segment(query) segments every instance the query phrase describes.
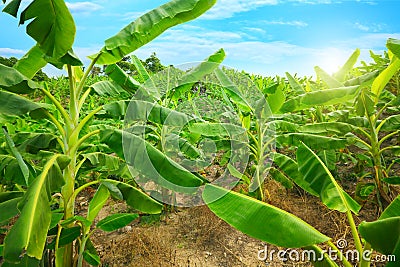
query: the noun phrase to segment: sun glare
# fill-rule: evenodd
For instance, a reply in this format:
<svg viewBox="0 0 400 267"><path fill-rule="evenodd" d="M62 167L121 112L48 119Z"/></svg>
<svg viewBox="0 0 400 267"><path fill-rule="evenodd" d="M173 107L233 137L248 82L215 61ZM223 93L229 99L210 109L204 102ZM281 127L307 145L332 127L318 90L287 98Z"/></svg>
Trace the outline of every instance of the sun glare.
<svg viewBox="0 0 400 267"><path fill-rule="evenodd" d="M319 66L325 71L329 74L332 74L338 71L340 68L345 62L345 57L344 57L338 53L334 53L327 56L322 60Z"/></svg>

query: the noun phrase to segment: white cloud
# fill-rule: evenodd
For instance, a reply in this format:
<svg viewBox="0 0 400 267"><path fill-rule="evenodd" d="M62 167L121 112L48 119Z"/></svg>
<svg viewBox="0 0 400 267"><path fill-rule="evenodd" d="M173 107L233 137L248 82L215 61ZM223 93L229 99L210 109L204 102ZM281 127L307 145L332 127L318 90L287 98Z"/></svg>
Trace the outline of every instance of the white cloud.
<svg viewBox="0 0 400 267"><path fill-rule="evenodd" d="M66 2L67 7L69 8L72 13L88 13L93 12L99 10L103 8L101 5L86 1L82 2L76 2L72 3L70 2Z"/></svg>
<svg viewBox="0 0 400 267"><path fill-rule="evenodd" d="M301 4L335 4L343 2L339 0L219 0L213 8L212 8L201 17L203 19L221 19L233 17L235 14L249 11L257 9L264 6L268 6L282 4L286 3Z"/></svg>
<svg viewBox="0 0 400 267"><path fill-rule="evenodd" d="M375 23L369 24L362 24L358 22L357 22L355 23L354 23L353 27L362 31L369 32L376 32L374 33L380 32L384 29L386 25L382 24Z"/></svg>
<svg viewBox="0 0 400 267"><path fill-rule="evenodd" d="M250 32L261 34L265 34L267 32L264 29L256 27L244 27L243 30Z"/></svg>
<svg viewBox="0 0 400 267"><path fill-rule="evenodd" d="M18 49L8 48L0 48L0 54L7 56L12 55L22 55L26 53L26 51Z"/></svg>
<svg viewBox="0 0 400 267"><path fill-rule="evenodd" d="M265 21L259 21L258 23L269 25L284 25L288 26L305 27L309 25L305 22L301 21L285 21L279 20L271 21L267 21L263 20Z"/></svg>
<svg viewBox="0 0 400 267"><path fill-rule="evenodd" d="M207 12L200 18L207 19L218 19L229 18L233 16L234 14L248 11L256 9L260 7L270 5L274 5L278 4L278 0L219 0L216 5Z"/></svg>

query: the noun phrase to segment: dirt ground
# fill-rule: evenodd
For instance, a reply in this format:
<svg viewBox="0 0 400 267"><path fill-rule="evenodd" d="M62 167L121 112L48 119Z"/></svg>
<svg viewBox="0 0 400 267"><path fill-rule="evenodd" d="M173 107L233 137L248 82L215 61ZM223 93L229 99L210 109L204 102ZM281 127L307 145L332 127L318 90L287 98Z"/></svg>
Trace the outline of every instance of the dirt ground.
<svg viewBox="0 0 400 267"><path fill-rule="evenodd" d="M172 266L193 267L222 267L245 266L257 267L268 266L313 266L308 262L294 261L281 261L275 253L273 259L262 260L258 259L259 251L266 251L285 249L276 247L247 236L234 229L214 215L205 205L192 208L180 209L157 218L153 218L155 222L149 223L150 218L145 216L119 231L111 233L98 232L94 234L93 241L102 259L102 266L132 266L143 267L147 266L162 267ZM271 195L271 204L290 212L298 216L323 233L331 237L334 243L343 239L348 242L346 249L354 247L350 231L345 214L329 210L316 198L296 189L286 190L273 181L269 181L267 186ZM357 224L364 220L371 221L376 219L377 213L376 205L366 203L356 220ZM117 202L110 202L99 217L115 212L124 212L126 206ZM371 266L384 266L377 263ZM260 253L261 258L266 254Z"/></svg>

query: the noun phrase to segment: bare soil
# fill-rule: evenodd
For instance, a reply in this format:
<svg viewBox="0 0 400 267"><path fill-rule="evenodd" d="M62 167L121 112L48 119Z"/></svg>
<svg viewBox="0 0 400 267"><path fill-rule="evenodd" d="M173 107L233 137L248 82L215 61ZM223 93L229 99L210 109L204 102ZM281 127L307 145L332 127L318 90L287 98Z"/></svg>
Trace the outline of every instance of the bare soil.
<svg viewBox="0 0 400 267"><path fill-rule="evenodd" d="M143 223L147 217L142 217L119 231L111 233L97 232L93 237L93 242L101 257L103 266L132 266L143 267L152 266L156 267L173 266L196 267L205 266L209 267L218 266L222 267L241 266L259 267L264 266L313 266L308 262L294 261L282 261L275 253L273 258L265 261L258 259L259 252L267 247L268 251L284 249L276 247L247 236L233 228L217 217L205 206L182 209L164 215L158 220L151 224ZM343 239L349 243L345 249L353 249L352 237L345 214L329 210L316 198L296 189L286 190L274 181L270 181L266 185L271 195L270 203L296 215L335 241ZM357 224L363 221L371 221L376 219L378 215L376 205L367 202L356 219ZM124 204L112 201L107 206L102 212L99 219L109 213L122 212L128 208ZM353 188L354 184L348 183L348 188ZM383 266L383 264L375 264L374 266Z"/></svg>

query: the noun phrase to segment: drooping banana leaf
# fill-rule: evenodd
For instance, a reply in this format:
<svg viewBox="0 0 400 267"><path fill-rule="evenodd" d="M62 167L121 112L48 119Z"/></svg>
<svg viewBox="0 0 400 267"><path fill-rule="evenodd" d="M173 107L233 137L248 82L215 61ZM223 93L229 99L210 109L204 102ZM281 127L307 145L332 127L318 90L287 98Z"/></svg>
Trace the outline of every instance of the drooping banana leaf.
<svg viewBox="0 0 400 267"><path fill-rule="evenodd" d="M64 1L62 0L34 0L21 14L19 23L23 24L28 21L27 32L33 39L37 41L44 53L49 57L57 59L65 55L71 48L73 44L76 30L74 21ZM11 14L15 16L17 14Z"/></svg>
<svg viewBox="0 0 400 267"><path fill-rule="evenodd" d="M13 191L15 192L4 192L0 193L0 222L4 222L4 221L8 220L18 214L19 212L17 205L20 201L22 196L23 196L23 192Z"/></svg>
<svg viewBox="0 0 400 267"><path fill-rule="evenodd" d="M327 136L305 133L289 133L287 134L283 134L276 137L277 142L282 145L286 145L290 146L294 145L297 146L301 145L302 142L306 144L310 147L314 149L337 149L346 147L349 142L347 139L337 138Z"/></svg>
<svg viewBox="0 0 400 267"><path fill-rule="evenodd" d="M33 47L20 59L17 62L13 67L26 77L30 79L32 79L37 72L47 64L47 61L43 58L44 54L39 45L36 45Z"/></svg>
<svg viewBox="0 0 400 267"><path fill-rule="evenodd" d="M400 69L400 60L398 57L394 57L392 61L388 67L382 71L372 84L371 91L373 93L374 97L374 104L378 103L379 98L383 90L388 83L396 72Z"/></svg>
<svg viewBox="0 0 400 267"><path fill-rule="evenodd" d="M181 192L192 192L204 182L193 174L172 160L145 140L140 137L128 132L123 132L120 130L113 130L109 128L101 130L100 134L102 141L112 148L120 157L124 158L128 165L132 168L148 178L153 180L158 184L171 189L175 189Z"/></svg>
<svg viewBox="0 0 400 267"><path fill-rule="evenodd" d="M235 228L248 235L258 239L278 246L296 248L327 242L330 238L322 234L308 224L297 217L285 211L265 203L249 197L211 184L207 184L203 192L203 198L208 207L219 217L231 225Z"/></svg>
<svg viewBox="0 0 400 267"><path fill-rule="evenodd" d="M181 127L187 124L192 118L184 113L179 112L162 106L157 104L145 101L137 100L130 101L125 119L126 122L139 121L145 122L148 121L161 125L175 126L179 126Z"/></svg>
<svg viewBox="0 0 400 267"><path fill-rule="evenodd" d="M29 169L27 165L22 157L21 153L19 152L14 143L14 142L8 133L7 129L4 125L3 127L3 132L6 138L6 142L10 150L12 155L14 156L17 161L22 174L25 180L26 185L29 185L29 179L30 173Z"/></svg>
<svg viewBox="0 0 400 267"><path fill-rule="evenodd" d="M125 73L118 65L114 64L107 66L106 70L105 68L105 73L117 84L123 88L123 89L132 94L135 93L137 89L141 86L140 83L130 76Z"/></svg>
<svg viewBox="0 0 400 267"><path fill-rule="evenodd" d="M57 154L50 158L44 167L42 173L33 181L19 204L19 208L21 212L17 221L11 229L5 239L4 256L5 260L14 263L21 261L19 257L25 253L29 256L41 260L46 241L47 232L49 228L52 216L50 208L51 193L59 189L64 183L62 171L69 163L69 159L64 156Z"/></svg>
<svg viewBox="0 0 400 267"><path fill-rule="evenodd" d="M354 132L357 128L350 124L342 122L323 122L321 123L308 124L306 125L300 126L298 130L299 132L315 134L333 134L337 135L342 136L350 132Z"/></svg>
<svg viewBox="0 0 400 267"><path fill-rule="evenodd" d="M291 87L292 87L293 91L297 93L297 94L301 94L305 93L305 89L304 91L303 87L290 73L286 72L285 74L286 74L288 80Z"/></svg>
<svg viewBox="0 0 400 267"><path fill-rule="evenodd" d="M331 105L340 104L354 99L357 95L359 91L359 86L350 86L348 87L337 88L315 91L306 93L293 98L285 102L280 110L283 113L301 110L315 107L321 105Z"/></svg>
<svg viewBox="0 0 400 267"><path fill-rule="evenodd" d="M36 111L40 112L43 108L44 110L45 105L38 103L32 101L26 98L13 93L8 92L0 90L0 114L20 116L31 112Z"/></svg>
<svg viewBox="0 0 400 267"><path fill-rule="evenodd" d="M122 196L122 200L123 200L131 207L139 211L150 214L157 214L161 212L163 208L163 205L152 198L145 193L140 190L139 189L125 183L108 179L106 179L101 183L108 188L112 196L118 195Z"/></svg>
<svg viewBox="0 0 400 267"><path fill-rule="evenodd" d="M100 52L94 55L90 56L91 59L98 58L97 63L100 64L112 64L117 62L123 58L123 57L152 40L169 28L196 18L202 14L214 5L217 0L173 0L145 14L127 26L114 36L105 41L105 45Z"/></svg>
<svg viewBox="0 0 400 267"><path fill-rule="evenodd" d="M296 154L299 168L299 171L303 174L303 178L314 191L318 193L321 200L328 208L343 212L351 211L357 214L361 207L361 206L344 191L332 175L322 160L309 148L304 144L299 147Z"/></svg>
<svg viewBox="0 0 400 267"><path fill-rule="evenodd" d="M224 60L225 56L225 52L222 48L210 56L197 66L183 76L180 80L178 86L173 89L173 93L171 97L172 100L177 100L186 92L191 89L194 84L199 81L205 76L213 72L217 68L218 68L220 64Z"/></svg>
<svg viewBox="0 0 400 267"><path fill-rule="evenodd" d="M391 204L386 208L377 221L369 222L364 222L360 223L359 227L359 231L361 235L367 242L371 244L372 248L383 254L391 257L395 256L395 261L387 261L386 267L394 267L398 265L398 260L400 257L400 195L397 198L393 200Z"/></svg>
<svg viewBox="0 0 400 267"><path fill-rule="evenodd" d="M253 108L246 100L237 87L224 72L224 71L217 68L214 72L216 75L226 94L231 100L234 103L243 111L246 112L250 112L254 109Z"/></svg>
<svg viewBox="0 0 400 267"><path fill-rule="evenodd" d="M115 97L119 96L123 97L124 96L128 96L128 95L124 89L117 83L112 81L101 81L96 83L91 86L96 93L101 96L108 96Z"/></svg>
<svg viewBox="0 0 400 267"><path fill-rule="evenodd" d="M298 185L306 191L315 196L318 196L318 193L313 190L310 186L309 183L305 182L302 174L298 169L298 163L289 157L283 154L279 153L273 153L272 152L271 157L279 169L283 172Z"/></svg>
<svg viewBox="0 0 400 267"><path fill-rule="evenodd" d="M344 65L340 68L340 70L333 75L333 78L340 82L344 82L347 74L352 70L358 59L360 55L360 49L357 48L348 59Z"/></svg>
<svg viewBox="0 0 400 267"><path fill-rule="evenodd" d="M315 69L315 71L318 77L327 85L329 89L338 88L344 87L344 84L340 82L333 77L327 73L322 69L320 67L316 66Z"/></svg>
<svg viewBox="0 0 400 267"><path fill-rule="evenodd" d="M34 82L27 77L20 73L17 69L0 64L0 73L3 73L0 77L0 88L7 91L19 94L25 94L34 92L36 88L37 89L40 88L39 85Z"/></svg>

